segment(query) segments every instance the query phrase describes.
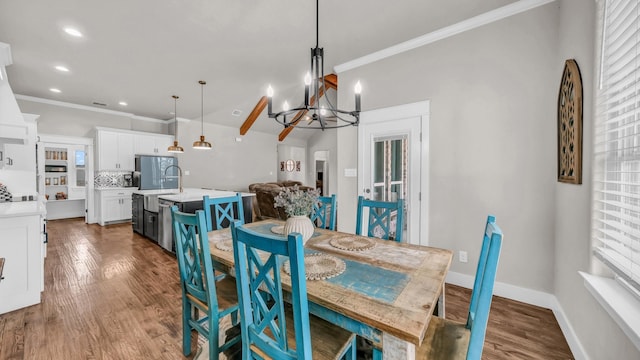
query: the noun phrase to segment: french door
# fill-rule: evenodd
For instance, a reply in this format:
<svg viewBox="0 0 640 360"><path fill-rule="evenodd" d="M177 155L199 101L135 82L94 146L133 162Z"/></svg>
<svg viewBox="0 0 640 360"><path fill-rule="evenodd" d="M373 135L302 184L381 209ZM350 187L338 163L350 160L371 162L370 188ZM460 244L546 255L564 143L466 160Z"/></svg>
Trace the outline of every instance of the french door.
<svg viewBox="0 0 640 360"><path fill-rule="evenodd" d="M426 233L427 221L428 157L428 102L410 104L376 110L361 113L361 121L358 132L359 136L358 171L359 194L369 199L384 201L404 200L403 242L427 245Z"/></svg>

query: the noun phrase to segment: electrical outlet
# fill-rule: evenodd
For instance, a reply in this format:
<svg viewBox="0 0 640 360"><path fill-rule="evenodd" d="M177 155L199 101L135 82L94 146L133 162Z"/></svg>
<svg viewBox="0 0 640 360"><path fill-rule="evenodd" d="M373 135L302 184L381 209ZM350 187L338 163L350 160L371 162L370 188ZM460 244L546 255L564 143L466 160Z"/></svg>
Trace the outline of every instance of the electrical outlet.
<svg viewBox="0 0 640 360"><path fill-rule="evenodd" d="M189 170L185 170L184 173L185 177L186 176L190 175L190 171Z"/></svg>
<svg viewBox="0 0 640 360"><path fill-rule="evenodd" d="M459 261L462 263L467 263L468 261L468 253L465 251L459 251Z"/></svg>

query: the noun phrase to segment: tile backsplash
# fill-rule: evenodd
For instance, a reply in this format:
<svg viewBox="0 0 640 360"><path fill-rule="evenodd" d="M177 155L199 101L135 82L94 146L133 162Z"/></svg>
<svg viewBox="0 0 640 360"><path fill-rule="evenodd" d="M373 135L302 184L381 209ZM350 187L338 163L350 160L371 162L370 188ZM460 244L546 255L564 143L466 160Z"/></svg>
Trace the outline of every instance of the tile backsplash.
<svg viewBox="0 0 640 360"><path fill-rule="evenodd" d="M97 188L124 187L124 174L131 174L131 172L113 171L96 171L94 179L94 186Z"/></svg>

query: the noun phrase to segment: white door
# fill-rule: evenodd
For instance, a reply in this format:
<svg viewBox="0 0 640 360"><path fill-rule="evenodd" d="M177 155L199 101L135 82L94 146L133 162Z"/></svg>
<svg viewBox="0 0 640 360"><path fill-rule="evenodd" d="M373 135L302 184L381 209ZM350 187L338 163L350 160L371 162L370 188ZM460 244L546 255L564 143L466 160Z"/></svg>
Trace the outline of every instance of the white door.
<svg viewBox="0 0 640 360"><path fill-rule="evenodd" d="M383 201L394 201L404 198L404 220L402 241L414 244L427 245L428 207L428 122L429 102L421 102L360 113L361 120L358 132L359 140L358 164L359 168L359 194L366 198Z"/></svg>

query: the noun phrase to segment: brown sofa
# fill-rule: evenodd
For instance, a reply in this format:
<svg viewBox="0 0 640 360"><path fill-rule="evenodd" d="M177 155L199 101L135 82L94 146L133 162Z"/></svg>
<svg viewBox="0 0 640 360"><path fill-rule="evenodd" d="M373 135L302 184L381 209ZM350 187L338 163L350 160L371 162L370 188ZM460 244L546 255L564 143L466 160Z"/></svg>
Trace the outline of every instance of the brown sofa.
<svg viewBox="0 0 640 360"><path fill-rule="evenodd" d="M283 208L274 208L275 197L286 187L292 187L297 185L299 189L306 190L312 188L305 186L303 186L301 182L295 181L284 181L282 182L256 183L248 185L249 191L255 193L256 195L253 202L254 219L259 220L272 218L286 220L287 216Z"/></svg>

